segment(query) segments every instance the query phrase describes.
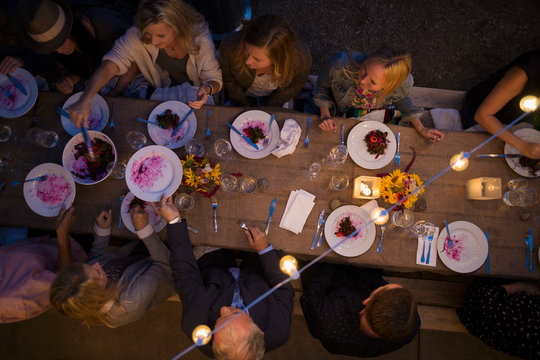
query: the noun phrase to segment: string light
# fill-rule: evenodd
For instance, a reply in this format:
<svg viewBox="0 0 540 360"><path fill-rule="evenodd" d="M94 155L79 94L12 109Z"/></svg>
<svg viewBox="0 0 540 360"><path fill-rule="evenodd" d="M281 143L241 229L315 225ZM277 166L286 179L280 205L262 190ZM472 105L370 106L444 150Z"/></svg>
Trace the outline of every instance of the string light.
<svg viewBox="0 0 540 360"><path fill-rule="evenodd" d="M538 98L532 95L529 95L522 98L519 103L520 108L525 112L529 112L534 111L538 108L539 103Z"/></svg>
<svg viewBox="0 0 540 360"><path fill-rule="evenodd" d="M389 213L386 209L379 207L378 207L371 212L371 218L374 222L374 223L378 225L382 225L386 223L388 221L389 217Z"/></svg>
<svg viewBox="0 0 540 360"><path fill-rule="evenodd" d="M193 330L192 335L192 339L194 343L198 346L202 346L208 344L212 336L211 335L211 330L208 326L203 324L198 326Z"/></svg>
<svg viewBox="0 0 540 360"><path fill-rule="evenodd" d="M460 153L453 156L450 161L450 164L453 170L457 171L461 171L465 170L468 166L469 162L468 157L469 159L469 153L467 152L460 152Z"/></svg>
<svg viewBox="0 0 540 360"><path fill-rule="evenodd" d="M290 255L285 255L280 259L279 266L282 272L286 273L288 275L294 279L299 279L298 266L297 260L292 256Z"/></svg>

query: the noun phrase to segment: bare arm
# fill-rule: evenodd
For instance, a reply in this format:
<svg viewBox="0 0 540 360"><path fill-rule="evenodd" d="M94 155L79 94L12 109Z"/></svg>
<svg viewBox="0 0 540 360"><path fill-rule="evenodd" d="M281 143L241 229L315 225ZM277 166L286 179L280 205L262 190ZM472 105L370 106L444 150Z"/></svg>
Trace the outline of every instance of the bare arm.
<svg viewBox="0 0 540 360"><path fill-rule="evenodd" d="M105 60L93 74L89 81L86 89L78 101L69 107L69 111L71 119L76 126L80 127L83 123L87 128L88 124L88 117L90 112L93 96L99 92L119 71L119 67L113 62Z"/></svg>
<svg viewBox="0 0 540 360"><path fill-rule="evenodd" d="M56 267L59 270L73 262L70 234L71 227L75 219L74 215L74 206L67 210L63 205L60 211L56 221L56 230L59 249L57 262Z"/></svg>
<svg viewBox="0 0 540 360"><path fill-rule="evenodd" d="M524 87L528 79L526 73L518 67L512 67L497 84L480 105L475 115L475 121L490 133L493 134L500 130L505 126L496 118L495 114L505 106L511 99L520 94ZM529 143L519 138L509 131L507 129L497 136L498 138L511 145L527 157L535 159L540 159L540 144Z"/></svg>
<svg viewBox="0 0 540 360"><path fill-rule="evenodd" d="M136 63L132 63L127 72L119 77L116 87L108 92L106 95L109 96L120 96L126 88L137 75L139 73L139 69Z"/></svg>

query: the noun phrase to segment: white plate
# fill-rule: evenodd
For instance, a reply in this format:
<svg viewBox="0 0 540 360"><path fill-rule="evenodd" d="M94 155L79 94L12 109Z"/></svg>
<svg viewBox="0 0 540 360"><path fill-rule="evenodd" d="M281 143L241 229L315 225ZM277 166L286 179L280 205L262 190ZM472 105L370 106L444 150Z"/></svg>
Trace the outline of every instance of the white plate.
<svg viewBox="0 0 540 360"><path fill-rule="evenodd" d="M96 184L106 179L111 174L112 170L106 172L104 176L97 180L93 180L89 177L84 178L80 178L71 173L76 169L82 169L86 168L86 160L83 156L75 160L76 149L75 151L75 146L81 143L84 143L84 139L82 133L79 133L71 138L64 148L62 159L63 166L72 174L74 181L80 184L87 185ZM108 136L100 132L94 131L88 131L91 142L95 137L111 144L114 157L114 161L117 161L117 152L114 144Z"/></svg>
<svg viewBox="0 0 540 360"><path fill-rule="evenodd" d="M439 257L447 267L454 271L461 273L469 273L475 271L485 262L488 252L488 247L487 240L482 230L474 224L466 221L456 221L448 225L451 232L454 245L453 249L448 248L446 243L447 233L444 226L439 235L437 245Z"/></svg>
<svg viewBox="0 0 540 360"><path fill-rule="evenodd" d="M509 166L517 173L522 176L531 178L540 177L540 171L536 171L536 175L532 175L527 168L523 167L519 164L519 157L513 158L506 157L505 159ZM514 132L515 135L524 140L529 142L536 143L540 143L540 131L534 129L528 128L523 128ZM520 152L510 144L506 143L504 149L504 154L520 154Z"/></svg>
<svg viewBox="0 0 540 360"><path fill-rule="evenodd" d="M104 98L97 94L92 99L91 111L88 120L88 130L101 131L104 129L108 121L109 115L109 108ZM63 116L61 116L62 125L69 134L73 136L77 134L81 131L71 120ZM79 100L83 92L79 92L69 97L63 105L63 109L67 110L67 108Z"/></svg>
<svg viewBox="0 0 540 360"><path fill-rule="evenodd" d="M133 233L136 232L133 224L131 218L129 211L129 205L135 198L132 192L128 192L128 194L126 194L121 206L121 215L122 221L126 228ZM144 207L145 212L149 214L149 222L153 228L156 233L163 229L168 223L158 214L154 210L151 205L152 204L147 203Z"/></svg>
<svg viewBox="0 0 540 360"><path fill-rule="evenodd" d="M340 221L349 215L354 226L357 228L366 224L370 221L370 213L364 208L352 205L346 205L334 210L328 217L325 224L324 235L327 243L331 247L344 239L335 235L339 226ZM333 250L343 256L350 257L359 256L368 250L373 244L375 237L375 226L372 222L362 229L355 237L351 238Z"/></svg>
<svg viewBox="0 0 540 360"><path fill-rule="evenodd" d="M14 102L10 101L2 91L0 91L0 117L11 118L15 118L24 115L33 107L38 95L38 91L36 82L33 76L29 72L22 68L18 68L10 74L23 86L27 93L27 95L25 95L11 82L7 76L0 75L0 85L14 95Z"/></svg>
<svg viewBox="0 0 540 360"><path fill-rule="evenodd" d="M194 112L191 113L173 139L171 139L171 135L174 129L163 129L158 126L151 124L147 124L147 129L150 136L154 143L164 146L170 149L176 149L185 145L187 141L193 138L197 129L197 120ZM174 113L178 115L181 121L185 115L192 109L187 105L178 101L167 101L160 104L152 110L148 120L152 122L157 122L157 115L162 114L169 109Z"/></svg>
<svg viewBox="0 0 540 360"><path fill-rule="evenodd" d="M274 119L270 134L270 140L264 148L263 143L264 139L259 140L257 144L259 151L252 146L239 135L231 129L230 132L230 137L231 143L236 151L243 156L250 159L260 159L265 157L273 151L279 143L280 139L280 131L277 123ZM258 125L266 136L269 126L271 117L268 113L258 110L250 110L239 115L234 121L232 125L242 133L247 128L254 125Z"/></svg>
<svg viewBox="0 0 540 360"><path fill-rule="evenodd" d="M391 162L396 151L396 139L394 134L390 128L381 122L373 121L365 121L356 125L350 132L347 139L347 146L351 159L358 165L366 169L379 169ZM378 130L388 133L387 138L390 141L384 154L375 159L376 155L369 154L367 150L367 145L364 140L365 135L373 130Z"/></svg>
<svg viewBox="0 0 540 360"><path fill-rule="evenodd" d="M165 147L157 145L151 145L138 150L130 159L127 165L125 178L129 189L135 196L142 200L154 202L160 200L162 194L169 196L175 192L181 183L183 172L180 160L176 154L171 150Z"/></svg>
<svg viewBox="0 0 540 360"><path fill-rule="evenodd" d="M76 190L75 183L70 173L63 167L54 163L45 163L37 166L30 171L25 179L29 179L45 175L49 176L47 180L40 182L35 181L24 183L23 188L23 192L25 200L29 207L36 213L42 216L51 217L57 216L63 204L68 208L72 205L75 198Z"/></svg>

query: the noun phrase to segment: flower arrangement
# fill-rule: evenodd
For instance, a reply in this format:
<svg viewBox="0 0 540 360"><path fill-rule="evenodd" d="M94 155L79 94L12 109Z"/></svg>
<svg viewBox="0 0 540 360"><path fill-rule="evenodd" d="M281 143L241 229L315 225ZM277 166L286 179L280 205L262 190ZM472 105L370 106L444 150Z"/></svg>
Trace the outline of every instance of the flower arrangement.
<svg viewBox="0 0 540 360"><path fill-rule="evenodd" d="M220 184L220 177L221 173L219 164L213 164L208 158L199 157L191 154L186 157L186 159L181 161L183 167L184 175L183 184L187 186L191 189L200 193L207 197L213 196L219 188Z"/></svg>
<svg viewBox="0 0 540 360"><path fill-rule="evenodd" d="M393 205L419 188L423 184L419 176L415 174L410 174L406 172L402 172L399 168L382 178L380 184L380 193L384 200ZM424 192L422 188L418 193L410 197L400 206L395 210L402 210L403 206L409 210L418 199L418 196Z"/></svg>

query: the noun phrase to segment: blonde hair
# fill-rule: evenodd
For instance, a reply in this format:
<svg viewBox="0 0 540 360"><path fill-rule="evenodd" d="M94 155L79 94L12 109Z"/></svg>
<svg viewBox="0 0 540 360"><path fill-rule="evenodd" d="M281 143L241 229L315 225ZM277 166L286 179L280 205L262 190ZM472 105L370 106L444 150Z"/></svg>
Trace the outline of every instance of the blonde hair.
<svg viewBox="0 0 540 360"><path fill-rule="evenodd" d="M407 79L412 67L412 60L409 53L397 51L387 45L377 50L364 60L363 64L368 61L374 61L382 65L385 69L385 78L382 88L377 96L376 102L376 106L380 107L384 100L399 86ZM363 63L357 63L352 60L352 56L349 54L352 64L350 68L345 68L344 71L348 77L356 81L359 77L359 72Z"/></svg>
<svg viewBox="0 0 540 360"><path fill-rule="evenodd" d="M246 66L245 45L248 44L265 49L274 66L273 75L273 82L282 88L287 86L292 82L299 59L299 55L296 46L296 37L289 25L283 18L275 15L264 15L248 23L242 33L241 40L234 54L234 62L240 66L242 72L247 72L249 68Z"/></svg>
<svg viewBox="0 0 540 360"><path fill-rule="evenodd" d="M141 41L148 43L144 35L146 29L151 25L159 23L164 23L173 28L175 35L179 38L189 54L197 55L201 47L195 42L195 38L204 34L207 30L207 24L204 19L205 18L189 5L180 0L141 0L139 4L135 23L141 34Z"/></svg>
<svg viewBox="0 0 540 360"><path fill-rule="evenodd" d="M82 320L82 323L87 326L94 325L105 325L112 328L116 326L111 325L108 319L107 313L101 311L102 307L110 301L116 299L122 288L121 284L115 283L104 288L93 279L87 276L82 263L73 263L60 271L51 286L49 296L51 305L58 311L70 317Z"/></svg>
<svg viewBox="0 0 540 360"><path fill-rule="evenodd" d="M246 338L242 339L238 337L238 332L236 332L234 326L226 326L219 330L227 341L218 345L215 340L212 345L212 349L215 357L218 360L259 360L263 359L265 351L264 335L256 324L252 322L250 327L248 336Z"/></svg>

